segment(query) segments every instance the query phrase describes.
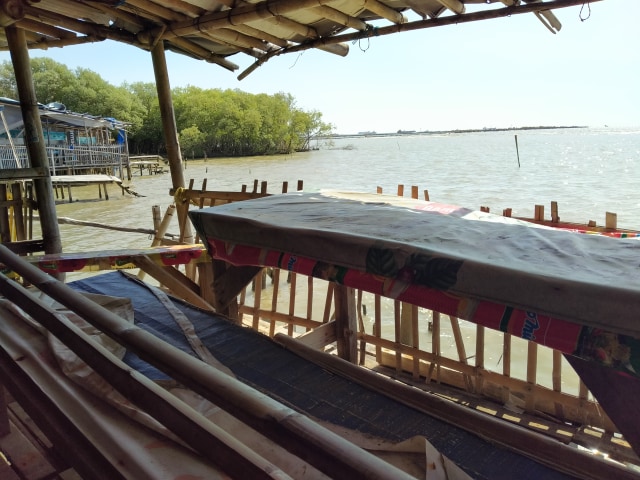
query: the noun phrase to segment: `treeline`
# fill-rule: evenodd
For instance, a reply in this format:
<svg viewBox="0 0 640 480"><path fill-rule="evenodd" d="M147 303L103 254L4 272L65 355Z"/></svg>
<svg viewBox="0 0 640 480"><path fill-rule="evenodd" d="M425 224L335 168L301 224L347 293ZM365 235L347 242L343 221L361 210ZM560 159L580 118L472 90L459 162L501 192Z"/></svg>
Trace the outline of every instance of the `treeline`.
<svg viewBox="0 0 640 480"><path fill-rule="evenodd" d="M307 112L296 107L294 98L290 94L280 93L274 95L260 94L256 95L236 90L204 89L191 87L175 88L172 92L177 126L181 148L187 157L256 155L286 153L309 149L311 140L317 136L330 134L333 126L322 122L322 114L317 111ZM95 72L82 68L70 70L64 65L48 58L32 58L31 62L36 95L40 103L61 102L69 111L114 118L130 124L128 131L129 147L132 154L166 154L158 101L155 84L139 82L114 86L105 81ZM17 99L18 95L13 68L9 61L0 63L0 96Z"/></svg>

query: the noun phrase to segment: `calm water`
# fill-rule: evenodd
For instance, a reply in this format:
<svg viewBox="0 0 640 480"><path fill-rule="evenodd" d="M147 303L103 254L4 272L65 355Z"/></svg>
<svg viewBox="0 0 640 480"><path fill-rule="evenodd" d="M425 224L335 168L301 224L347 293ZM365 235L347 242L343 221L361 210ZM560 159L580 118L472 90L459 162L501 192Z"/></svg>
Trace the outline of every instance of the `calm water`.
<svg viewBox="0 0 640 480"><path fill-rule="evenodd" d="M294 189L298 179L303 179L306 191L328 188L374 192L379 185L385 193L395 194L399 183L405 185L405 194L409 196L411 184L429 190L431 200L474 208L483 205L498 213L511 206L514 215L533 216L534 204L543 204L548 218L550 201L558 201L561 219L583 223L591 219L603 225L606 211L617 213L619 227L640 228L640 130L586 129L517 131L520 168L513 132L501 132L373 138L342 138L318 144L321 149L307 153L275 157L259 157L186 162L185 179L194 179L197 189L206 177L208 190L239 190L242 184L253 185L253 180L268 181L270 192L279 192L283 181L288 181L290 190ZM133 177L134 190L145 197L123 196L112 186L110 201L97 201L97 186L73 190L76 202L58 204L58 215L76 219L137 228L152 228L151 206L159 205L163 213L172 202L169 192L171 181L169 174L149 177ZM151 238L145 235L66 225L60 225L65 251L88 251L109 248L128 248L150 246ZM501 333L487 333L487 368L500 370L501 366ZM526 343L521 340L513 346L512 376L526 378ZM543 367L538 380L549 387L551 352L545 349L538 356ZM456 357L453 337L444 322L442 333L443 353ZM468 351L473 352L474 326L466 322L461 323ZM565 391L577 391L577 377L565 374L563 381ZM393 319L393 302L383 302L384 318ZM421 345L429 350L431 341L429 332L425 329L421 333ZM316 300L320 310L314 312L314 318L322 318L323 295L318 293ZM383 326L383 331L393 332L393 323L389 319ZM304 304L296 305L298 314L304 316ZM364 318L367 330L371 329L372 318ZM173 221L170 232L177 233L177 220ZM71 274L67 279L72 280L84 274ZM306 298L306 293L301 290L299 298Z"/></svg>
<svg viewBox="0 0 640 480"><path fill-rule="evenodd" d="M282 181L288 181L290 190L294 189L297 180L302 179L307 191L328 188L374 192L379 185L385 193L395 194L399 183L405 185L405 195L409 195L411 184L429 190L431 200L474 208L489 206L493 212L500 213L503 208L512 207L514 215L533 216L534 204L543 204L548 217L550 201L558 201L561 220L582 222L593 220L603 225L606 211L617 213L619 227L640 228L640 129L563 129L517 132L518 153L513 132L499 132L371 138L341 138L319 143L320 150L286 156L237 158L187 162L185 178L194 180L198 188L206 177L208 190L239 190L242 184L252 185L254 179L269 182L269 192L280 191ZM58 205L58 215L83 220L152 229L151 207L158 204L163 212L173 199L167 194L172 184L169 174L150 177L133 177L134 190L145 197L123 196L112 187L110 201L97 201L97 187L74 189L74 204L62 203ZM132 247L149 244L145 235L124 233L61 225L64 249L68 251L93 250L109 246L115 248ZM170 231L177 232L177 223Z"/></svg>

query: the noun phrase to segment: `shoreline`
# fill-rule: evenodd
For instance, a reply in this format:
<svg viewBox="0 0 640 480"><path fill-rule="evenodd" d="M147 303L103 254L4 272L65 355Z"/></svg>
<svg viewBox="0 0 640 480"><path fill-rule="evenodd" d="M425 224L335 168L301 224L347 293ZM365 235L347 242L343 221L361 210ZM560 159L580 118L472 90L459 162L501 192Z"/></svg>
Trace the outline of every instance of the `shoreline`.
<svg viewBox="0 0 640 480"><path fill-rule="evenodd" d="M372 137L385 137L396 136L419 135L436 135L449 134L472 133L498 132L540 130L569 129L585 129L589 126L579 126L573 125L571 126L536 126L514 127L489 127L470 129L438 130L427 130L423 131L407 130L399 130L395 132L378 133L374 131L360 132L352 134L335 134L316 137L319 139L345 138Z"/></svg>

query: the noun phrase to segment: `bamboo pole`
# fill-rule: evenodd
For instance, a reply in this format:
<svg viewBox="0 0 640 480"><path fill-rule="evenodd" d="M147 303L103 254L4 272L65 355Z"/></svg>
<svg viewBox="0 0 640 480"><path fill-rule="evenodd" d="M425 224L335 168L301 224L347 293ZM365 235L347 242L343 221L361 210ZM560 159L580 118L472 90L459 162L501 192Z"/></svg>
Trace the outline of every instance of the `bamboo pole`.
<svg viewBox="0 0 640 480"><path fill-rule="evenodd" d="M319 327L326 324L315 320L308 320L304 317L300 317L286 313L268 310L260 309L258 313L261 319L269 321L273 320L273 321L285 323L289 325L302 327L309 330L317 329ZM240 310L241 313L253 316L254 310L253 306L241 305Z"/></svg>
<svg viewBox="0 0 640 480"><path fill-rule="evenodd" d="M410 478L405 473L359 448L304 416L190 355L169 345L148 332L128 322L84 297L80 294L21 259L0 243L0 261L44 292L129 349L145 360L255 429L328 475L338 478L367 479L391 479ZM62 338L71 348L80 350L83 346L80 340ZM154 399L147 405L152 411L161 408L161 404ZM128 386L134 374L129 368L123 378ZM79 351L81 358L90 363L93 352L92 348L87 355ZM17 284L3 277L4 281L0 283L3 288ZM27 311L36 303L32 301L20 306ZM194 437L192 430L184 432L186 437ZM209 446L206 454L211 455L214 448ZM200 450L202 446L195 442L194 448ZM201 429L197 424L189 427ZM111 372L106 372L107 379L111 376ZM221 442L222 448L227 443Z"/></svg>
<svg viewBox="0 0 640 480"><path fill-rule="evenodd" d="M373 334L376 339L380 339L382 335L382 330L381 323L382 325L381 314L381 296L377 294L374 297L374 330ZM382 349L380 345L376 341L375 345L376 357L376 363L382 363Z"/></svg>
<svg viewBox="0 0 640 480"><path fill-rule="evenodd" d="M313 48L322 48L331 45L358 41L373 36L387 35L448 25L453 25L496 18L509 17L513 15L522 14L543 10L549 10L557 8L563 8L583 4L585 0L552 0L542 3L519 4L504 8L486 10L458 15L449 15L404 23L400 23L373 29L363 32L346 33L332 36L324 36L320 38L310 38L304 42L281 49L277 49L266 54L237 76L240 81L274 56L303 51Z"/></svg>
<svg viewBox="0 0 640 480"><path fill-rule="evenodd" d="M161 245L166 232L173 216L175 209L175 205L173 204L166 208L165 214L159 227L155 233L155 235L151 245L153 247ZM145 273L143 270L140 270L138 274L139 279L144 279Z"/></svg>
<svg viewBox="0 0 640 480"><path fill-rule="evenodd" d="M11 54L24 124L25 132L25 139L31 167L36 168L42 168L44 173L43 177L33 179L41 222L41 227L44 243L45 253L62 253L62 243L56 217L55 204L44 138L32 76L30 62L24 30L8 26L5 31Z"/></svg>
<svg viewBox="0 0 640 480"><path fill-rule="evenodd" d="M174 189L185 187L185 182L182 161L182 157L178 137L175 117L168 74L163 42L159 42L151 51L162 123L172 181L172 185ZM185 243L193 243L193 236L191 232L191 227L189 222L184 222L184 232L180 232ZM180 225L184 220L181 216L186 216L187 212L183 211L178 211Z"/></svg>

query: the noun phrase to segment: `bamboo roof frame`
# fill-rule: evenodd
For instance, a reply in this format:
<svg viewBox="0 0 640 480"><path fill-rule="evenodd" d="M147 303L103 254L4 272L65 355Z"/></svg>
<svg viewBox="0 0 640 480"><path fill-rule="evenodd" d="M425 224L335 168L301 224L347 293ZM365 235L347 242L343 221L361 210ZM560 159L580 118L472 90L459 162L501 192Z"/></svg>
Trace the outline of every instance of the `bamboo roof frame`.
<svg viewBox="0 0 640 480"><path fill-rule="evenodd" d="M4 0L0 6L0 27L13 26L24 29L29 49L43 49L110 40L121 42L150 51L161 41L166 49L221 66L230 71L237 71L240 67L228 58L243 53L256 61L237 76L240 80L274 56L311 49L320 49L345 57L349 50L348 42L369 37L529 13L535 14L547 29L555 33L562 27L551 10L584 4L585 0L246 0L79 0L72 2L61 0ZM3 27L0 31L0 51L10 50Z"/></svg>

